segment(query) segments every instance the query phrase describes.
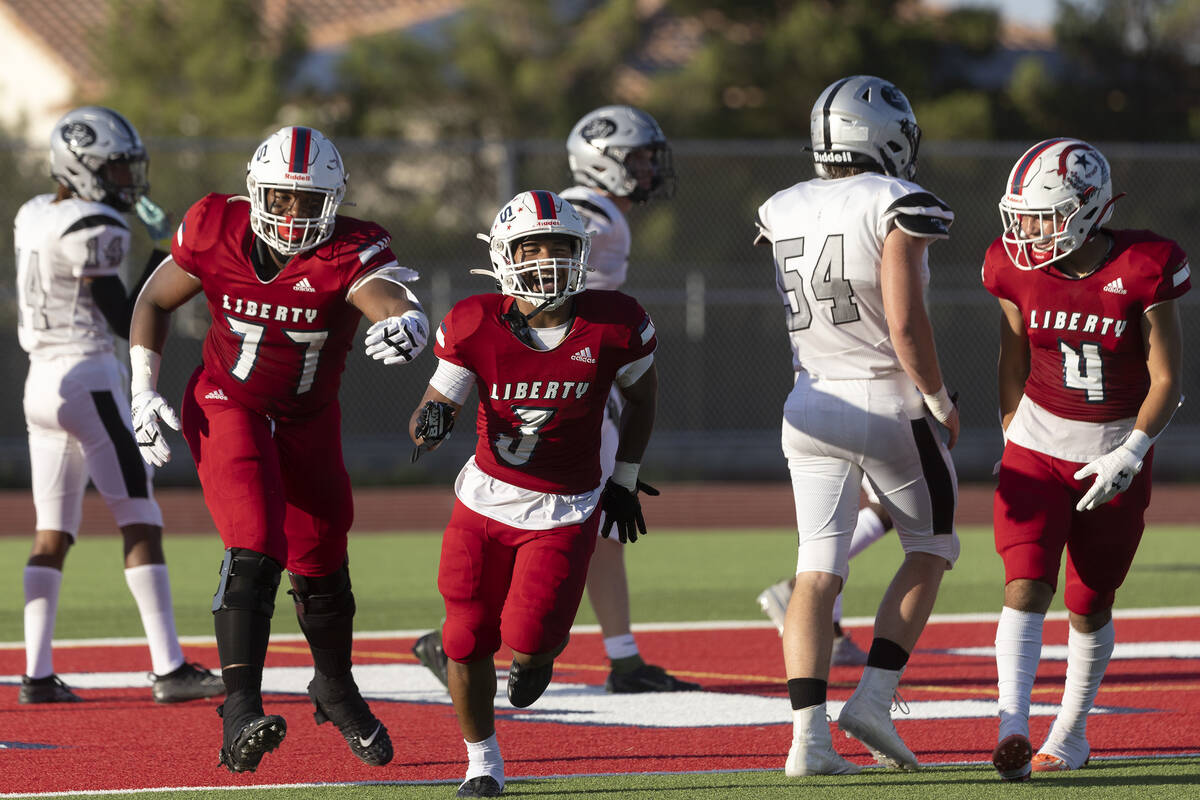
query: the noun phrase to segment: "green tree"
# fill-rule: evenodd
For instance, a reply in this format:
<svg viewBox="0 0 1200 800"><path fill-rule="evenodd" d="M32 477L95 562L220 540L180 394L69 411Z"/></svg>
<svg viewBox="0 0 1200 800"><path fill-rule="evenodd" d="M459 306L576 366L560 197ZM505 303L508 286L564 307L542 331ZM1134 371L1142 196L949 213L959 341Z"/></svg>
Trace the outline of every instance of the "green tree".
<svg viewBox="0 0 1200 800"><path fill-rule="evenodd" d="M1097 140L1157 141L1194 139L1200 135L1200 15L1200 0L1101 0L1087 3L1061 0L1055 31L1063 62L1062 68L1040 76L1030 69L1016 72L1010 94L1016 110L1039 135L1071 135Z"/></svg>
<svg viewBox="0 0 1200 800"><path fill-rule="evenodd" d="M333 129L355 135L418 135L432 123L440 136L495 140L557 136L590 108L615 99L614 85L646 34L636 0L589 1L569 6L536 0L511 0L502 5L486 0L471 0L431 38L422 39L410 32L389 33L352 42L340 66L339 113L333 121Z"/></svg>
<svg viewBox="0 0 1200 800"><path fill-rule="evenodd" d="M269 36L260 29L259 4L233 0L113 0L110 9L110 23L100 46L107 88L103 101L129 116L146 136L258 136L274 122L284 98L286 79L304 50L302 33L295 27Z"/></svg>

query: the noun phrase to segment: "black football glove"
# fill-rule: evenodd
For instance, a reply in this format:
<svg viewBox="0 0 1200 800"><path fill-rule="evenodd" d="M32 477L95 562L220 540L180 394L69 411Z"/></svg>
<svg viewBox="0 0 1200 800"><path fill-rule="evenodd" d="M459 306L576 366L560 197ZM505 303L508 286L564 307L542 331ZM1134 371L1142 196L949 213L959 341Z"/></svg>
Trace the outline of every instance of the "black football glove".
<svg viewBox="0 0 1200 800"><path fill-rule="evenodd" d="M633 492L609 478L601 495L600 506L605 516L601 532L601 537L608 538L615 522L619 540L623 544L636 542L639 535L645 535L647 531L637 494L643 492L649 496L657 496L661 493L653 487L639 480Z"/></svg>
<svg viewBox="0 0 1200 800"><path fill-rule="evenodd" d="M454 424L454 407L449 404L431 400L426 402L419 414L414 433L418 438L422 438L424 442L413 449L411 461L416 463L422 452L433 450L449 437Z"/></svg>

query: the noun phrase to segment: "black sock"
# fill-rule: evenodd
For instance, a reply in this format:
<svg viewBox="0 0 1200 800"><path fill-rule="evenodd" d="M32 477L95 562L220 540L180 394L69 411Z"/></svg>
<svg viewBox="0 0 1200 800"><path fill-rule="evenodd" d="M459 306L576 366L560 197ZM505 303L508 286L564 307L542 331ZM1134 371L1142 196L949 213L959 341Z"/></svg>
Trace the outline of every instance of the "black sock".
<svg viewBox="0 0 1200 800"><path fill-rule="evenodd" d="M840 623L835 621L834 624L834 634L835 638L845 636L844 631Z"/></svg>
<svg viewBox="0 0 1200 800"><path fill-rule="evenodd" d="M792 710L798 710L818 705L825 702L827 698L827 681L814 678L788 679L787 684Z"/></svg>
<svg viewBox="0 0 1200 800"><path fill-rule="evenodd" d="M877 637L873 641L869 650L867 666L895 671L903 669L909 658L910 654L893 641Z"/></svg>

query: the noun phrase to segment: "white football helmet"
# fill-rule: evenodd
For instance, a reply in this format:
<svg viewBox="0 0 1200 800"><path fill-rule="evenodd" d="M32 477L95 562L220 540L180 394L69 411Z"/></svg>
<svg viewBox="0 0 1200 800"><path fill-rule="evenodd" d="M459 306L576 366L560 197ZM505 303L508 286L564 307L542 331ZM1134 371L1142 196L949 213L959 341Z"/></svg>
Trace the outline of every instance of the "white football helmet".
<svg viewBox="0 0 1200 800"><path fill-rule="evenodd" d="M495 277L500 293L529 301L544 311L560 307L568 298L585 290L590 241L583 220L572 205L553 192L542 190L521 192L505 205L496 216L490 234L478 234L478 238L488 243L493 270L473 269L471 273ZM522 240L537 235L558 235L572 239L572 257L529 261L520 261L518 246Z"/></svg>
<svg viewBox="0 0 1200 800"><path fill-rule="evenodd" d="M629 197L636 202L643 202L653 197L671 198L675 189L675 178L670 147L658 123L648 113L627 105L613 105L597 108L587 113L575 124L567 139L568 163L574 179L581 185L599 188L619 197ZM649 186L644 188L639 180L639 169L628 161L633 151L643 148L651 150Z"/></svg>
<svg viewBox="0 0 1200 800"><path fill-rule="evenodd" d="M1111 218L1114 201L1109 164L1100 152L1084 141L1070 138L1057 138L1043 141L1033 146L1017 161L1009 175L1005 193L999 203L1003 226L1002 240L1006 251L1015 266L1025 270L1036 269L1059 260L1080 248Z"/></svg>
<svg viewBox="0 0 1200 800"><path fill-rule="evenodd" d="M51 135L51 176L84 200L105 203L122 212L130 211L148 190L148 156L137 131L119 112L101 106L86 106L71 110L58 120Z"/></svg>
<svg viewBox="0 0 1200 800"><path fill-rule="evenodd" d="M914 179L921 132L909 102L903 93L890 82L873 76L857 75L838 80L825 89L814 104L810 119L811 137L816 173L823 178L828 177L826 165L855 166L908 180Z"/></svg>
<svg viewBox="0 0 1200 800"><path fill-rule="evenodd" d="M315 129L301 126L287 126L274 133L259 146L247 167L247 184L251 208L251 225L254 232L281 255L291 255L311 249L325 242L333 235L338 208L344 197L348 176L339 153L331 141ZM320 213L315 216L297 217L272 213L267 197L268 192L275 189L290 192L313 192L323 196Z"/></svg>

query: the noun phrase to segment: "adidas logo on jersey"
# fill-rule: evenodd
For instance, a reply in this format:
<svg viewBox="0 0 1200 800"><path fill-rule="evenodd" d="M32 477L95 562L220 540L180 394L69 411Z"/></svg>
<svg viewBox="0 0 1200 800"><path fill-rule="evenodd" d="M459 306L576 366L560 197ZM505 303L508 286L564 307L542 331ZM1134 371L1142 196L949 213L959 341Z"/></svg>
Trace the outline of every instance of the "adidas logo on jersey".
<svg viewBox="0 0 1200 800"><path fill-rule="evenodd" d="M1103 288L1103 291L1119 294L1127 294L1127 290L1124 288L1121 276L1107 283Z"/></svg>
<svg viewBox="0 0 1200 800"><path fill-rule="evenodd" d="M586 347L571 356L571 360L574 360L590 364L596 364L597 360L592 355L590 347Z"/></svg>
<svg viewBox="0 0 1200 800"><path fill-rule="evenodd" d="M293 286L294 291L310 292L315 293L315 288L310 283L307 277L304 277Z"/></svg>
<svg viewBox="0 0 1200 800"><path fill-rule="evenodd" d="M224 393L222 389L219 388L205 395L205 399L218 400L229 400L228 396Z"/></svg>

